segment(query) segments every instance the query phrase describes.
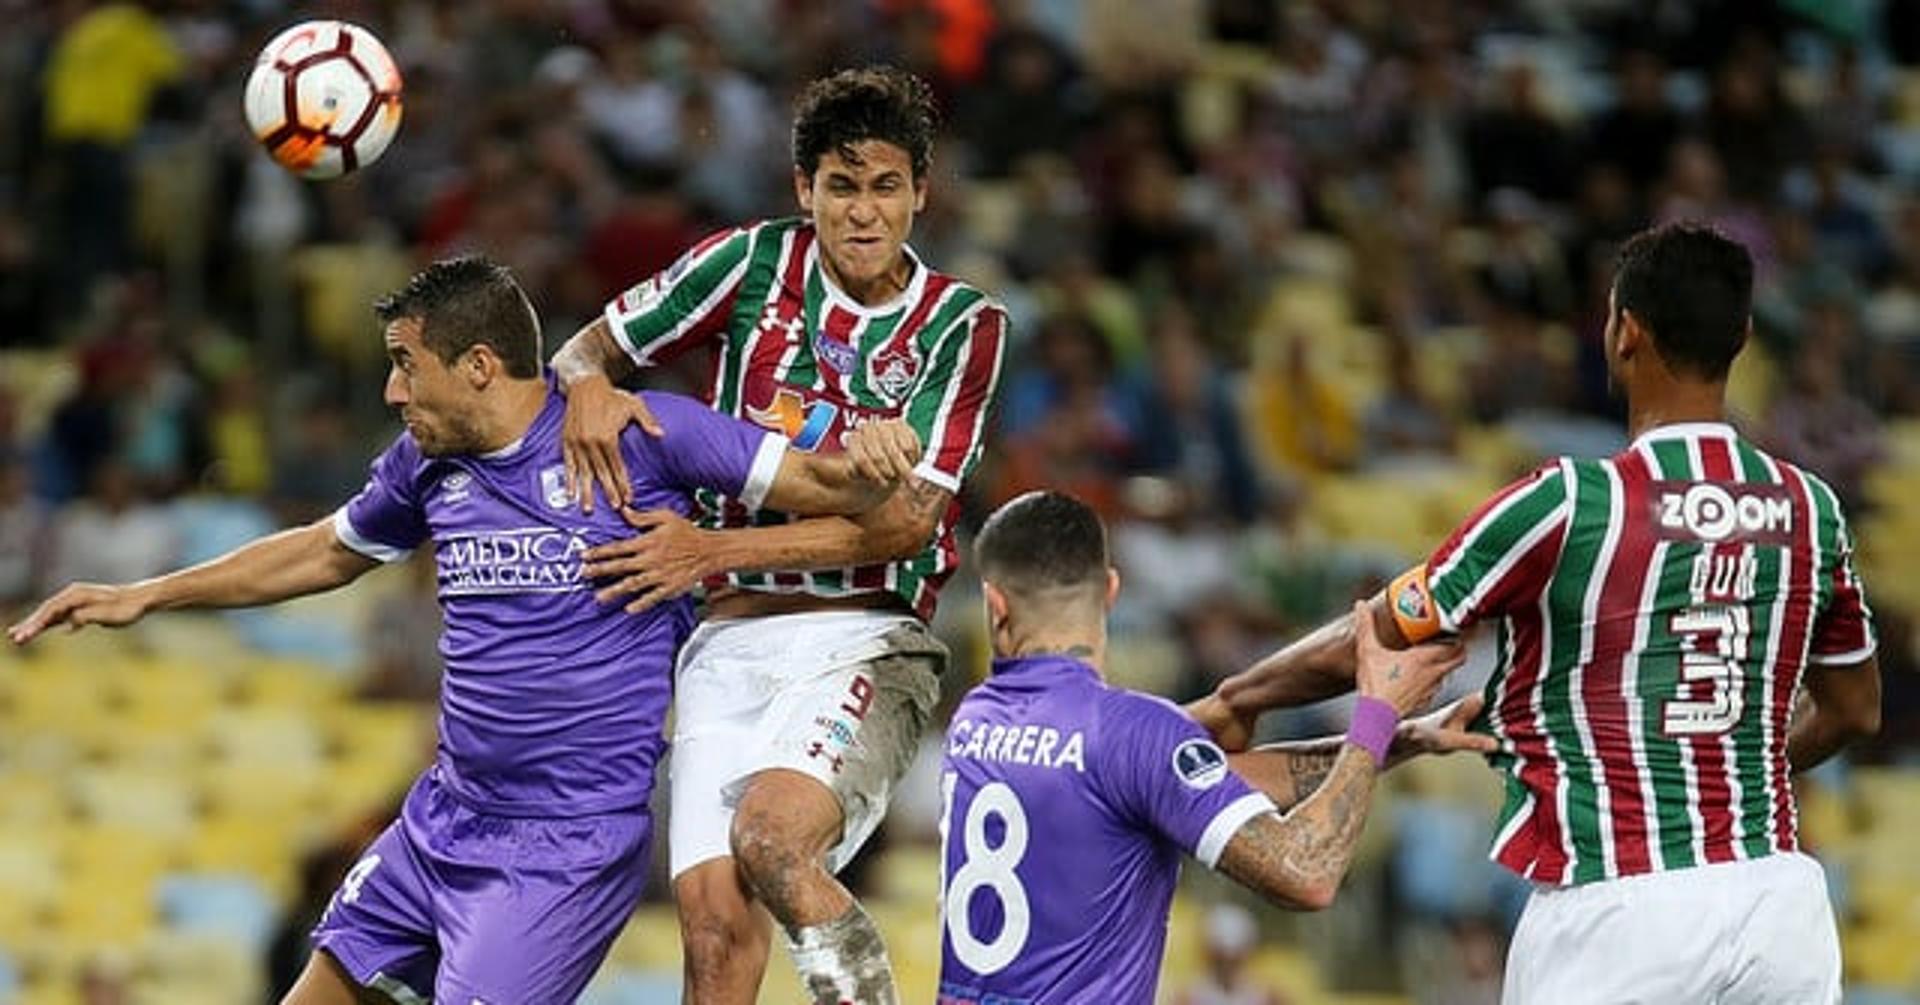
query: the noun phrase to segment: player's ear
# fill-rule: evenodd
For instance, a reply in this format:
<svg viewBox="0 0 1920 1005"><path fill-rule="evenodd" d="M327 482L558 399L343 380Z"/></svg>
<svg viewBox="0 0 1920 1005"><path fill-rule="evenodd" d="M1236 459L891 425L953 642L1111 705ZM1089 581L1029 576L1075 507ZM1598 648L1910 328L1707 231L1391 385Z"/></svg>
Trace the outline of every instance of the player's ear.
<svg viewBox="0 0 1920 1005"><path fill-rule="evenodd" d="M1615 353L1617 357L1623 360L1631 359L1634 355L1646 347L1650 334L1633 311L1622 307L1617 328Z"/></svg>
<svg viewBox="0 0 1920 1005"><path fill-rule="evenodd" d="M1105 598L1105 607L1109 612L1115 607L1121 586L1121 577L1117 568L1109 567L1107 571L1107 586Z"/></svg>
<svg viewBox="0 0 1920 1005"><path fill-rule="evenodd" d="M989 615L990 625L997 625L1005 621L1008 616L1009 608L1006 596L1000 589L990 582L983 581L982 585L985 602Z"/></svg>
<svg viewBox="0 0 1920 1005"><path fill-rule="evenodd" d="M458 370L474 389L478 390L488 385L503 370L501 361L488 346L481 344L470 347L456 363Z"/></svg>
<svg viewBox="0 0 1920 1005"><path fill-rule="evenodd" d="M914 211L917 214L924 211L929 189L928 181L925 176L918 176L913 179L913 184L915 192Z"/></svg>
<svg viewBox="0 0 1920 1005"><path fill-rule="evenodd" d="M801 209L805 213L811 213L813 209L812 202L812 176L797 165L793 172L793 182L796 197Z"/></svg>

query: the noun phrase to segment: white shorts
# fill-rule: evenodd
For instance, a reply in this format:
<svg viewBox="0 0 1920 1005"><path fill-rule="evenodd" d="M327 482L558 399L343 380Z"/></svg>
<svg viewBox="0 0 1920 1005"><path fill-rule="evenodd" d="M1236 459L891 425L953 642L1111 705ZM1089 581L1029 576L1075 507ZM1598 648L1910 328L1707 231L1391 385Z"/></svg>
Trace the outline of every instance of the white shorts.
<svg viewBox="0 0 1920 1005"><path fill-rule="evenodd" d="M1540 887L1530 897L1513 940L1506 971L1502 1005L1694 1005L1829 1005L1841 999L1841 961L1837 933L1821 865L1806 855L1786 852L1748 861L1715 864L1566 887Z"/></svg>
<svg viewBox="0 0 1920 1005"><path fill-rule="evenodd" d="M768 768L788 768L819 780L838 797L844 816L841 841L828 853L827 868L837 873L868 839L883 817L893 787L909 766L938 695L948 650L921 622L907 615L874 611L829 611L707 622L698 627L681 650L676 670L675 721L670 771L669 858L673 877L709 859L731 856L730 835L734 809L747 778Z"/></svg>

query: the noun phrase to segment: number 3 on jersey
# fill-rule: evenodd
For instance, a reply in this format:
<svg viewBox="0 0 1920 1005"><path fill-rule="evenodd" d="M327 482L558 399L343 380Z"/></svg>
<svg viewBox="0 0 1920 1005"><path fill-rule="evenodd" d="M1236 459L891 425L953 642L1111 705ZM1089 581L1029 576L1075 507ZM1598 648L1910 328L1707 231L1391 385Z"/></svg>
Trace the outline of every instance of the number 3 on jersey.
<svg viewBox="0 0 1920 1005"><path fill-rule="evenodd" d="M1025 945L1031 932L1031 913L1027 893L1015 871L1028 848L1029 830L1026 812L1014 791L1003 782L993 782L980 789L963 811L963 858L958 870L951 870L946 859L957 777L951 772L943 777L944 808L941 821L943 882L942 905L946 935L958 961L982 977L998 972L1013 962ZM988 889L1001 903L1004 920L997 934L985 941L973 931L969 906L977 890ZM996 815L1002 822L1002 837L997 845L988 844L987 820Z"/></svg>
<svg viewBox="0 0 1920 1005"><path fill-rule="evenodd" d="M1730 731L1742 716L1744 672L1750 634L1750 616L1746 607L1735 605L1696 605L1680 612L1671 619L1671 632L1681 640L1682 650L1679 668L1681 689L1695 684L1693 695L1699 695L1698 685L1705 684L1708 694L1703 698L1669 700L1664 707L1664 732L1669 736L1715 735Z"/></svg>

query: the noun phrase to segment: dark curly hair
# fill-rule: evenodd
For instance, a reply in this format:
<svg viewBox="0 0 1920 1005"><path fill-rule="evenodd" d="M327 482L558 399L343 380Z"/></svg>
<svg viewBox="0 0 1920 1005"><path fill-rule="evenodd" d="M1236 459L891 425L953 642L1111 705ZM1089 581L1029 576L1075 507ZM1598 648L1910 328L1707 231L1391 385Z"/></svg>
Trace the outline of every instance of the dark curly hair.
<svg viewBox="0 0 1920 1005"><path fill-rule="evenodd" d="M407 317L420 319L422 343L448 365L475 345L486 344L502 359L509 374L519 379L539 376L542 351L540 330L529 300L506 267L479 255L436 261L414 275L403 288L384 297L374 304L374 312L384 323Z"/></svg>
<svg viewBox="0 0 1920 1005"><path fill-rule="evenodd" d="M894 66L879 65L846 69L811 82L796 101L792 143L795 167L811 178L824 154L832 150L851 162L859 159L851 154L854 144L874 139L896 145L909 155L914 179L923 178L929 168L937 118L931 88L920 77Z"/></svg>

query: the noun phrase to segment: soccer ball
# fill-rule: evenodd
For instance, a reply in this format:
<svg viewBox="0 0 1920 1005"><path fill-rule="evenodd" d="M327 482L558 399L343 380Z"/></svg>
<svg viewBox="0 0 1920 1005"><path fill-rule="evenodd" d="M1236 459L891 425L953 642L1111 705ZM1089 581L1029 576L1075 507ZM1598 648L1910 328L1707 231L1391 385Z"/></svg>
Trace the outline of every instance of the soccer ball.
<svg viewBox="0 0 1920 1005"><path fill-rule="evenodd" d="M318 20L301 23L281 32L264 47L246 84L244 105L249 127L276 162L289 170L309 179L334 178L369 164L379 157L395 136L401 120L401 79L395 63L383 44L367 29L342 21Z"/></svg>

